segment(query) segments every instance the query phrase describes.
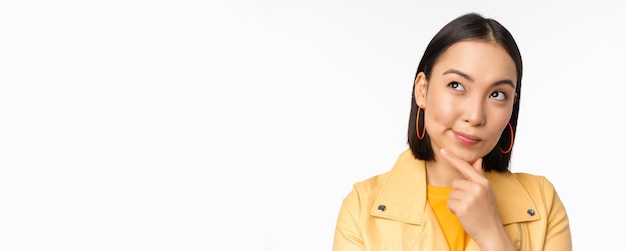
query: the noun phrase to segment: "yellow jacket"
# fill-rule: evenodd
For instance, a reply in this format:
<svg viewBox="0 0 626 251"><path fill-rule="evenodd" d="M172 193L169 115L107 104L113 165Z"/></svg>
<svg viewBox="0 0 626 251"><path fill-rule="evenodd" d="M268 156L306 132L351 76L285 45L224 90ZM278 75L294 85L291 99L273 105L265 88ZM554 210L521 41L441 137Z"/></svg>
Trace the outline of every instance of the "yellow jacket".
<svg viewBox="0 0 626 251"><path fill-rule="evenodd" d="M352 191L345 197L337 221L333 247L333 251L371 250L380 251L384 250L403 251L408 250L449 251L445 237L432 210L427 202L425 162L416 159L410 150L406 150L400 156L391 171L354 184ZM553 186L546 178L523 173L508 173L486 172L485 174L494 189L501 219L505 229L518 250L527 250L568 251L572 250L572 244L568 217L566 211ZM466 250L480 250L477 244L472 240Z"/></svg>

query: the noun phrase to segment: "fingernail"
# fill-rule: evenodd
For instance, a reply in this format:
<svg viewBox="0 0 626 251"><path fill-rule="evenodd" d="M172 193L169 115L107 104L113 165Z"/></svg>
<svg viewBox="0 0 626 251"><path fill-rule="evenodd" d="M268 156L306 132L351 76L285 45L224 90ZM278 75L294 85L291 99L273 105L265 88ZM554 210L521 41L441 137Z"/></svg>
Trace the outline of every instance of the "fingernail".
<svg viewBox="0 0 626 251"><path fill-rule="evenodd" d="M448 151L446 149L442 148L440 150L441 154L446 155L448 154Z"/></svg>

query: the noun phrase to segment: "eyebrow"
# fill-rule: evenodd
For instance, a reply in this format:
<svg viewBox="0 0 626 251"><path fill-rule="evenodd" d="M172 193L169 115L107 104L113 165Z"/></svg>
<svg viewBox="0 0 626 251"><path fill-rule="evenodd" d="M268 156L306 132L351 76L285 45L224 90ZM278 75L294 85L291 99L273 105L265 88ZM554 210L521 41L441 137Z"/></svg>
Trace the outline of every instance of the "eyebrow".
<svg viewBox="0 0 626 251"><path fill-rule="evenodd" d="M450 69L446 71L441 75L451 74L455 74L460 76L471 82L474 82L474 79L472 77L465 73L456 69ZM503 80L496 81L496 82L491 85L494 85L507 84L515 88L515 86L513 82L511 80L507 79L503 79Z"/></svg>

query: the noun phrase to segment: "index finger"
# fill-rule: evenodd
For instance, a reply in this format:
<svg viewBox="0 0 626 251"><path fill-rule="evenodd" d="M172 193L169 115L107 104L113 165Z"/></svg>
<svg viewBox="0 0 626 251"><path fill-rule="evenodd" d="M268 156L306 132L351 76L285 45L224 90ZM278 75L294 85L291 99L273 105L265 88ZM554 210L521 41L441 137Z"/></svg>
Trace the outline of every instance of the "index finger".
<svg viewBox="0 0 626 251"><path fill-rule="evenodd" d="M454 167L469 180L473 181L477 181L484 177L482 167L482 158L471 164L462 160L452 153L445 148L440 149L441 154L445 159L451 163L453 167Z"/></svg>

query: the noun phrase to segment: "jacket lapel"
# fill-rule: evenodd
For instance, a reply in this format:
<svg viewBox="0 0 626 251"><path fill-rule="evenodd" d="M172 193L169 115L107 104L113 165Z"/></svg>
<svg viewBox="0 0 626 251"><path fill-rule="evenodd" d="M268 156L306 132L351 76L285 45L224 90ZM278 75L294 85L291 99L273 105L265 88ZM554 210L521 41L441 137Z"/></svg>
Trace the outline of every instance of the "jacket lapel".
<svg viewBox="0 0 626 251"><path fill-rule="evenodd" d="M407 150L401 154L394 166L388 179L370 211L371 215L378 217L392 219L412 224L423 224L425 217L424 213L427 206L426 197L426 179L425 162L414 158L411 151ZM541 219L534 203L529 195L524 189L513 173L486 172L485 176L489 181L494 190L502 222L504 225L518 222L531 221ZM378 209L381 204L385 206L384 212ZM529 214L529 210L533 210L534 214Z"/></svg>
<svg viewBox="0 0 626 251"><path fill-rule="evenodd" d="M444 251L450 251L441 228L434 213L427 202L426 177L425 162L414 158L412 152L409 150L401 154L396 163L391 171L387 181L383 181L384 185L377 197L369 213L374 217L389 219L414 225L417 228L421 228L421 234L417 235L413 239L409 241L410 244L407 250L412 250L416 247L429 247L433 250ZM384 210L379 210L380 205L385 205Z"/></svg>
<svg viewBox="0 0 626 251"><path fill-rule="evenodd" d="M370 211L371 215L376 217L385 218L412 224L422 225L426 219L424 214L427 205L426 200L426 180L425 165L424 161L416 160L413 156L409 149L400 155L393 168L388 179L383 187ZM378 209L382 204L385 208L383 211Z"/></svg>
<svg viewBox="0 0 626 251"><path fill-rule="evenodd" d="M498 208L503 225L519 222L532 221L541 219L541 216L530 196L516 177L515 174L508 172L504 173L490 172L485 174L495 192Z"/></svg>
<svg viewBox="0 0 626 251"><path fill-rule="evenodd" d="M383 218L420 226L429 225L425 231L432 231L421 238L433 238L433 240L446 240L432 210L427 202L427 188L425 162L416 159L410 150L406 150L399 157L390 173L387 181L383 181L383 187L376 198L375 202L370 210L370 214L375 217ZM494 190L502 223L506 225L512 223L537 220L541 218L532 200L514 174L509 172L504 173L486 172L485 176L489 181ZM481 249L472 239L466 250L471 251L477 251ZM534 213L528 213L532 209Z"/></svg>

